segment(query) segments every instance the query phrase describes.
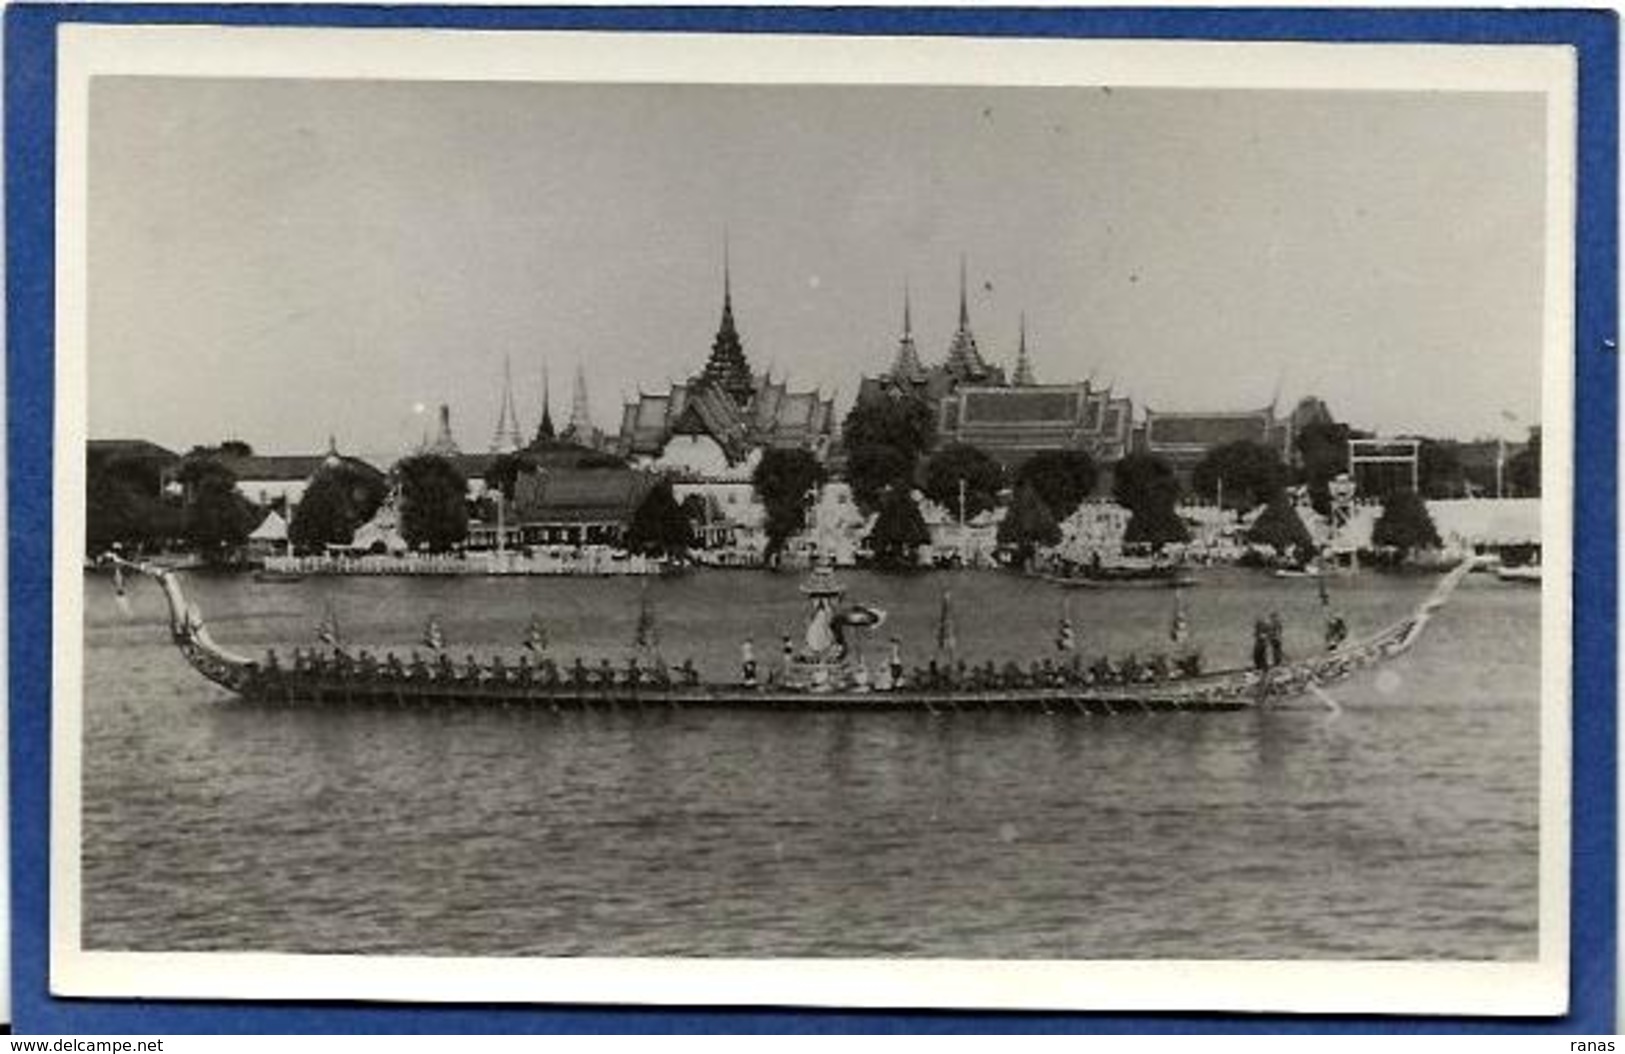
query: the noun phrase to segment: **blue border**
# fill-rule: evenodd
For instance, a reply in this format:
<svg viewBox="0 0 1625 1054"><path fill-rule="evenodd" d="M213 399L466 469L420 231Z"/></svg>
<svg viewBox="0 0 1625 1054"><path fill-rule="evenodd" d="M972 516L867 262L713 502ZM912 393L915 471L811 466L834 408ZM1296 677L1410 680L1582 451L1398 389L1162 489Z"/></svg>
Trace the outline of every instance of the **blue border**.
<svg viewBox="0 0 1625 1054"><path fill-rule="evenodd" d="M5 68L8 372L13 950L13 1013L17 1031L37 1033L248 1033L787 1032L1415 1033L1472 1032L1609 1034L1614 1031L1616 908L1615 664L1618 237L1618 65L1616 16L1609 11L1206 9L999 9L545 8L201 6L28 5L6 11ZM1576 48L1580 74L1576 465L1575 685L1572 993L1570 1014L1562 1018L1501 1020L1340 1016L1024 1014L538 1007L451 1007L52 999L48 992L48 836L50 667L55 34L63 23L274 25L900 34L1173 39L1563 44Z"/></svg>

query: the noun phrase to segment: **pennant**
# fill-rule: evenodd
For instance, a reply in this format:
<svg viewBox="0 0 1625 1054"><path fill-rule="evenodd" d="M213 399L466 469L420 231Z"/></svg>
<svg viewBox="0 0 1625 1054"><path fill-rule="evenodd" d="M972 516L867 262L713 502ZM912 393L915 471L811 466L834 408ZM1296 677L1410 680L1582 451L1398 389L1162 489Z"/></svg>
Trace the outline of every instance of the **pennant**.
<svg viewBox="0 0 1625 1054"><path fill-rule="evenodd" d="M316 636L321 643L338 648L340 641L339 628L334 611L330 605L316 628Z"/></svg>
<svg viewBox="0 0 1625 1054"><path fill-rule="evenodd" d="M1189 628L1188 619L1185 608L1183 590L1175 590L1175 607L1170 626L1169 632L1170 640L1175 644L1185 644L1189 637Z"/></svg>
<svg viewBox="0 0 1625 1054"><path fill-rule="evenodd" d="M1069 605L1063 600L1056 638L1056 646L1059 651L1066 652L1075 652L1077 647L1075 630L1070 615Z"/></svg>
<svg viewBox="0 0 1625 1054"><path fill-rule="evenodd" d="M937 646L939 650L952 654L957 650L957 638L951 606L951 594L947 591L943 591L937 633Z"/></svg>
<svg viewBox="0 0 1625 1054"><path fill-rule="evenodd" d="M115 603L123 615L128 618L133 614L127 594L125 579L120 566L116 562L113 566L113 582Z"/></svg>
<svg viewBox="0 0 1625 1054"><path fill-rule="evenodd" d="M658 647L658 633L653 610L648 595L647 580L645 579L641 593L640 608L634 638L634 647L642 649Z"/></svg>

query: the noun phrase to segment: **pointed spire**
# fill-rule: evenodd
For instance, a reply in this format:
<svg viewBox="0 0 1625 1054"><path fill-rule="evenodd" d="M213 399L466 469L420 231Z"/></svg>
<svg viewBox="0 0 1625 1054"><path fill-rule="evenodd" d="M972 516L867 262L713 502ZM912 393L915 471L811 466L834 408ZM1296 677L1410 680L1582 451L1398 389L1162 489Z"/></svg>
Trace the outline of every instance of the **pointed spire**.
<svg viewBox="0 0 1625 1054"><path fill-rule="evenodd" d="M511 374L511 359L505 355L502 401L499 417L490 447L491 452L513 452L523 446L522 432L518 419L513 397Z"/></svg>
<svg viewBox="0 0 1625 1054"><path fill-rule="evenodd" d="M912 335L910 294L909 285L905 282L904 296L903 331L890 371L891 378L900 383L917 383L925 380L927 374L920 360Z"/></svg>
<svg viewBox="0 0 1625 1054"><path fill-rule="evenodd" d="M724 300L721 320L710 355L702 374L704 380L711 383L728 395L742 408L750 402L754 389L754 381L734 320L731 299L731 262L728 242L725 237L724 254Z"/></svg>
<svg viewBox="0 0 1625 1054"><path fill-rule="evenodd" d="M443 456L459 453L459 449L452 435L449 405L442 403L439 407L439 430L435 439L427 448L428 453Z"/></svg>
<svg viewBox="0 0 1625 1054"><path fill-rule="evenodd" d="M543 363L543 395L542 400L543 406L541 418L536 435L535 442L540 443L551 441L556 438L556 432L551 416L550 382L547 364Z"/></svg>
<svg viewBox="0 0 1625 1054"><path fill-rule="evenodd" d="M571 417L563 433L564 437L583 445L592 447L597 445L597 432L591 421L584 366L578 361L573 390Z"/></svg>
<svg viewBox="0 0 1625 1054"><path fill-rule="evenodd" d="M732 311L731 302L731 265L730 242L728 233L725 228L724 238L724 315L731 318Z"/></svg>
<svg viewBox="0 0 1625 1054"><path fill-rule="evenodd" d="M945 368L959 382L980 382L986 380L989 374L988 367L980 355L969 322L965 258L962 253L960 261L960 289L959 324L946 355Z"/></svg>
<svg viewBox="0 0 1625 1054"><path fill-rule="evenodd" d="M1027 348L1025 322L1025 312L1020 315L1020 325L1017 362L1012 383L1016 386L1033 386L1037 384L1028 354Z"/></svg>
<svg viewBox="0 0 1625 1054"><path fill-rule="evenodd" d="M969 327L967 292L966 263L965 255L961 253L960 260L959 293L959 330L968 331Z"/></svg>

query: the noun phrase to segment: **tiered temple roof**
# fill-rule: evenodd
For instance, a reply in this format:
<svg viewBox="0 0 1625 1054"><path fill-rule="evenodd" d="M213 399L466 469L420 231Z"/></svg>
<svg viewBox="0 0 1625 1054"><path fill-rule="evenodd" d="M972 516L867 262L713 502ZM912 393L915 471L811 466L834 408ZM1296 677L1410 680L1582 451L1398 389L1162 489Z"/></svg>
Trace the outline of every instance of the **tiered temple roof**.
<svg viewBox="0 0 1625 1054"><path fill-rule="evenodd" d="M1275 415L1274 406L1256 410L1235 412L1169 412L1146 409L1143 430L1143 448L1176 464L1199 461L1209 450L1224 444L1241 441L1253 442L1274 448L1286 458L1290 453L1286 445L1291 431Z"/></svg>
<svg viewBox="0 0 1625 1054"><path fill-rule="evenodd" d="M939 403L938 431L941 442L964 442L978 447L1010 467L1043 450L1082 449L1098 460L1115 460L1128 451L1132 430L1132 403L1128 398L1115 396L1110 389L1095 390L1086 382L1072 384L1011 387L961 386Z"/></svg>
<svg viewBox="0 0 1625 1054"><path fill-rule="evenodd" d="M624 407L617 450L622 457L657 458L673 435L705 435L716 441L731 464L742 462L756 448L796 448L821 449L835 431L833 399L815 390L794 392L765 374L753 375L735 324L731 300L731 276L725 261L723 312L710 355L701 373L663 393L642 394Z"/></svg>
<svg viewBox="0 0 1625 1054"><path fill-rule="evenodd" d="M835 422L833 400L816 391L790 392L785 383L773 381L764 374L754 378L750 397L743 408L731 397L702 378L674 385L667 393L645 393L624 407L619 452L626 457L657 457L673 435L706 435L718 442L731 463L742 462L753 448L811 448L833 433Z"/></svg>

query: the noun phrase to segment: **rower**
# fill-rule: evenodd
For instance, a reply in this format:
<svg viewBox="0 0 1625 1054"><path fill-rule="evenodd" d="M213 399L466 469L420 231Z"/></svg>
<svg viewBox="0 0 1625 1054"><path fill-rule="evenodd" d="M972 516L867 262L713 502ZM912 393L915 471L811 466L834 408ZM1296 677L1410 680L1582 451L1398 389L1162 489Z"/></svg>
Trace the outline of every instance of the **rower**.
<svg viewBox="0 0 1625 1054"><path fill-rule="evenodd" d="M740 651L742 684L748 687L754 687L758 685L757 668L752 639L748 637L742 642Z"/></svg>
<svg viewBox="0 0 1625 1054"><path fill-rule="evenodd" d="M893 635L890 639L890 652L888 662L891 686L895 688L902 686L904 668L901 653L900 639Z"/></svg>
<svg viewBox="0 0 1625 1054"><path fill-rule="evenodd" d="M1281 665L1284 660L1284 629L1281 617L1278 611L1271 613L1269 624L1269 639L1270 663L1272 667Z"/></svg>
<svg viewBox="0 0 1625 1054"><path fill-rule="evenodd" d="M861 694L870 691L870 682L869 673L865 661L860 658L853 673L853 689Z"/></svg>
<svg viewBox="0 0 1625 1054"><path fill-rule="evenodd" d="M1347 638L1348 632L1346 623L1340 613L1334 612L1328 616L1325 633L1326 651L1335 651L1342 645Z"/></svg>

